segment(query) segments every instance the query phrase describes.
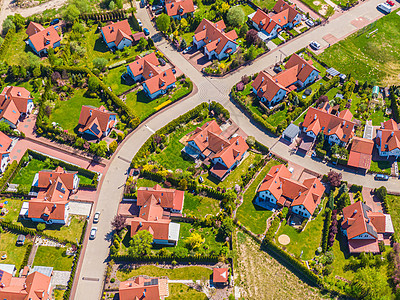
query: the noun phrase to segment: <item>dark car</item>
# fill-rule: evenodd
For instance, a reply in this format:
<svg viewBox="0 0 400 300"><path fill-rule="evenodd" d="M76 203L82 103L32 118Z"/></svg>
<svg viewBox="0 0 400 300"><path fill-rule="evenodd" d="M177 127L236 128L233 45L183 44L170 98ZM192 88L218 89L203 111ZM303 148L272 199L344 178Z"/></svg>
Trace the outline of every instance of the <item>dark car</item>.
<svg viewBox="0 0 400 300"><path fill-rule="evenodd" d="M146 36L150 35L150 31L146 28L143 28L143 31Z"/></svg>
<svg viewBox="0 0 400 300"><path fill-rule="evenodd" d="M375 180L380 180L385 181L389 180L389 176L388 175L380 174L376 174L375 176Z"/></svg>
<svg viewBox="0 0 400 300"><path fill-rule="evenodd" d="M57 18L53 20L50 22L50 25L58 24L59 23L59 19Z"/></svg>
<svg viewBox="0 0 400 300"><path fill-rule="evenodd" d="M23 246L26 238L25 235L19 234L21 235L18 235L16 243L17 246Z"/></svg>
<svg viewBox="0 0 400 300"><path fill-rule="evenodd" d="M161 66L165 66L166 64L165 60L162 58L158 58L158 60Z"/></svg>

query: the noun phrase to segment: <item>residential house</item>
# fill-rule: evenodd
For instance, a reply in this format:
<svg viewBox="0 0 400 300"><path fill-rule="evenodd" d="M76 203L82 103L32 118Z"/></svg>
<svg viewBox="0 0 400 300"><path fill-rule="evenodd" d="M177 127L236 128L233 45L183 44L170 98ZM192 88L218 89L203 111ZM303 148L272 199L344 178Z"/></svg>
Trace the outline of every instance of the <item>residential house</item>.
<svg viewBox="0 0 400 300"><path fill-rule="evenodd" d="M28 90L22 87L10 86L6 86L0 94L0 120L9 124L11 128L15 129L20 119L24 117L32 112L34 106L33 102L33 98Z"/></svg>
<svg viewBox="0 0 400 300"><path fill-rule="evenodd" d="M19 215L23 218L28 218L35 222L44 222L47 224L66 224L68 219L69 201L70 195L78 190L79 178L76 172L68 172L59 166L54 171L44 170L41 171L36 174L32 186L38 189L37 197L32 199L28 202L24 202Z"/></svg>
<svg viewBox="0 0 400 300"><path fill-rule="evenodd" d="M296 138L299 136L300 132L301 132L299 127L296 125L292 123L283 131L282 136L282 138L290 142L291 143L295 142Z"/></svg>
<svg viewBox="0 0 400 300"><path fill-rule="evenodd" d="M132 280L120 282L119 289L119 300L137 300L141 299L158 300L163 300L169 296L168 283L168 279L164 278L150 277L151 278L139 276Z"/></svg>
<svg viewBox="0 0 400 300"><path fill-rule="evenodd" d="M290 207L292 213L294 213L305 218L310 218L321 201L325 188L317 177L313 177L307 178L302 182L292 179L292 172L284 165L283 164L272 167L258 188L255 203L260 206L271 210L277 207Z"/></svg>
<svg viewBox="0 0 400 300"><path fill-rule="evenodd" d="M380 156L388 158L390 157L394 157L397 159L400 155L400 126L392 119L388 120L388 121L381 123L381 127L377 130L376 143L378 150Z"/></svg>
<svg viewBox="0 0 400 300"><path fill-rule="evenodd" d="M269 107L273 106L283 100L290 91L295 91L300 90L312 83L318 78L319 72L312 64L311 60L307 61L305 60L297 54L293 54L285 64L285 70L273 76L264 71L260 72L252 84L254 94L264 103Z"/></svg>
<svg viewBox="0 0 400 300"><path fill-rule="evenodd" d="M213 268L213 275L212 280L214 284L222 285L226 285L228 283L229 269L227 268Z"/></svg>
<svg viewBox="0 0 400 300"><path fill-rule="evenodd" d="M220 60L226 58L237 50L238 45L236 41L238 37L235 30L232 30L226 33L224 31L226 26L223 20L214 23L206 19L203 19L197 28L194 33L193 39L193 43L198 50L204 47L204 53L210 61L212 58Z"/></svg>
<svg viewBox="0 0 400 300"><path fill-rule="evenodd" d="M354 130L355 124L352 120L353 116L350 110L346 109L336 114L332 114L333 110L329 103L327 102L321 104L318 108L310 107L301 126L305 134L314 140L321 131L330 144L336 143L340 146L346 146L354 135Z"/></svg>
<svg viewBox="0 0 400 300"><path fill-rule="evenodd" d="M104 41L107 45L110 50L118 49L119 50L123 49L124 47L131 46L133 42L132 32L127 19L115 23L111 22L100 29Z"/></svg>
<svg viewBox="0 0 400 300"><path fill-rule="evenodd" d="M83 105L81 111L79 119L79 123L80 127L78 130L81 134L87 134L90 136L94 136L99 139L108 135L115 126L116 122L117 124L116 114L107 110L103 105L98 108L87 105Z"/></svg>
<svg viewBox="0 0 400 300"><path fill-rule="evenodd" d="M372 154L374 143L372 140L367 139L358 137L354 137L352 141L351 149L349 154L348 165L360 169L369 170L371 164Z"/></svg>
<svg viewBox="0 0 400 300"><path fill-rule="evenodd" d="M296 10L296 6L294 4L290 5L283 0L278 0L275 5L273 9L274 12L276 13L272 18L277 24L283 28L292 28L301 22L301 18L302 18L301 14Z"/></svg>
<svg viewBox="0 0 400 300"><path fill-rule="evenodd" d="M3 173L6 169L7 166L10 161L11 160L9 156L10 152L9 152L11 144L12 144L12 139L7 136L7 135L0 131L0 149L1 161L0 172Z"/></svg>
<svg viewBox="0 0 400 300"><path fill-rule="evenodd" d="M268 39L273 39L277 37L278 33L281 29L281 26L276 23L273 19L268 16L268 14L260 9L258 9L255 13L251 19L253 27L267 36Z"/></svg>
<svg viewBox="0 0 400 300"><path fill-rule="evenodd" d="M26 31L29 36L27 42L28 44L37 55L42 56L47 54L49 48L55 48L60 47L61 38L57 30L59 28L56 24L45 28L41 25L34 22L30 22Z"/></svg>
<svg viewBox="0 0 400 300"><path fill-rule="evenodd" d="M35 272L29 275L25 278L19 277L15 277L11 274L0 269L0 299L9 299L11 300L16 299L27 300L48 300L52 299L52 293L51 278L39 272Z"/></svg>
<svg viewBox="0 0 400 300"><path fill-rule="evenodd" d="M153 235L153 243L157 244L175 246L177 243L179 238L180 224L171 222L169 215L171 213L181 213L183 208L184 198L184 192L178 190L161 188L157 183L153 188L143 187L139 188L137 192L137 206L140 207L139 216L128 220L128 222L131 226L131 237L141 230L147 230Z"/></svg>
<svg viewBox="0 0 400 300"><path fill-rule="evenodd" d="M137 56L135 61L134 61L127 66L127 74L134 79L135 82L142 82L143 89L149 98L154 99L161 95L165 94L168 90L175 87L176 78L171 68L163 71L159 67L160 64L154 52L153 52L143 57Z"/></svg>
<svg viewBox="0 0 400 300"><path fill-rule="evenodd" d="M384 214L381 212L373 212L372 209L361 201L358 201L343 209L343 217L341 225L341 229L344 235L347 237L350 253L359 253L363 252L380 253L378 241L389 240L390 236L394 231L390 214Z"/></svg>
<svg viewBox="0 0 400 300"><path fill-rule="evenodd" d="M193 15L194 11L194 7L193 0L167 0L165 4L165 8L166 12L167 15L174 18L175 19L180 20L181 18L185 18L189 15Z"/></svg>
<svg viewBox="0 0 400 300"><path fill-rule="evenodd" d="M232 136L229 140L222 135L222 131L214 119L213 121L205 123L202 127L197 127L192 136L188 139L187 144L182 151L188 155L195 159L200 158L207 162L211 161L213 165L210 171L210 173L222 181L235 167L239 165L249 148L243 137L238 135Z"/></svg>

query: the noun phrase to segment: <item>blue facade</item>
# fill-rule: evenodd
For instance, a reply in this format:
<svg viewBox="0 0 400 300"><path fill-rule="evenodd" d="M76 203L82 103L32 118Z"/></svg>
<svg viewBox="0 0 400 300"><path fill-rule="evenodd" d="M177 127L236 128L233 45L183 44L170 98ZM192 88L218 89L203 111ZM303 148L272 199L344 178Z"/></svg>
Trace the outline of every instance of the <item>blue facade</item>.
<svg viewBox="0 0 400 300"><path fill-rule="evenodd" d="M40 51L37 51L37 50L32 43L30 39L28 39L28 43L29 45L36 54L40 56L42 54L47 54L47 49L45 48ZM54 42L53 49L54 49L58 47L60 47L60 41L59 41L55 43Z"/></svg>
<svg viewBox="0 0 400 300"><path fill-rule="evenodd" d="M135 77L132 72L128 64L127 69L127 74L136 82L140 82L144 80L144 78L142 74L140 74Z"/></svg>
<svg viewBox="0 0 400 300"><path fill-rule="evenodd" d="M173 83L169 85L164 89L160 89L152 94L150 92L145 82L143 84L143 89L146 94L149 98L154 99L166 93L168 89L173 88L175 87L175 83Z"/></svg>

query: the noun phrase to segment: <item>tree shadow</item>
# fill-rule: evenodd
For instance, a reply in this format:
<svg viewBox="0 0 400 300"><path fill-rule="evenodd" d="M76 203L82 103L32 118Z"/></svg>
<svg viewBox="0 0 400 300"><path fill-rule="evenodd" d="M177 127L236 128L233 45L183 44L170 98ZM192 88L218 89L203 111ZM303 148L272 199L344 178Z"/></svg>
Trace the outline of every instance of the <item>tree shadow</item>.
<svg viewBox="0 0 400 300"><path fill-rule="evenodd" d="M143 90L142 90L137 93L137 102L144 103L142 104L147 104L153 101L151 98L147 97L147 96Z"/></svg>
<svg viewBox="0 0 400 300"><path fill-rule="evenodd" d="M98 52L105 53L109 51L110 51L105 43L102 39L103 38L99 38L95 41L94 50Z"/></svg>

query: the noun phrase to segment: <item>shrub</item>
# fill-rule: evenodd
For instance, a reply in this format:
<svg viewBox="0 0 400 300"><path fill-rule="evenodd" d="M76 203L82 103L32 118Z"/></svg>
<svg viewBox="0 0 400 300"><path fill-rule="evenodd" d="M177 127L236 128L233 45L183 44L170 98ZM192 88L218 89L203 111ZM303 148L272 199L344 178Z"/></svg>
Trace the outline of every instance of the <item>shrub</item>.
<svg viewBox="0 0 400 300"><path fill-rule="evenodd" d="M44 223L38 223L37 226L37 231L40 232L41 232L46 229L46 224Z"/></svg>

